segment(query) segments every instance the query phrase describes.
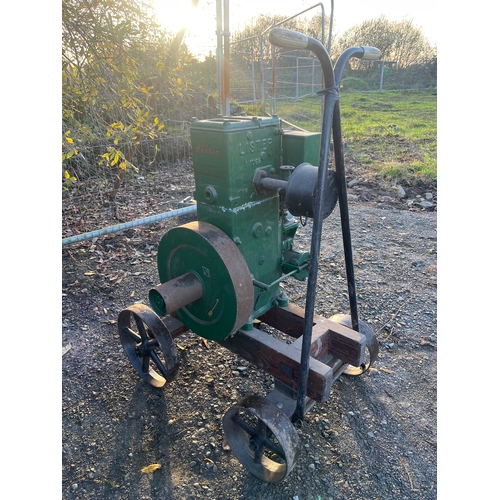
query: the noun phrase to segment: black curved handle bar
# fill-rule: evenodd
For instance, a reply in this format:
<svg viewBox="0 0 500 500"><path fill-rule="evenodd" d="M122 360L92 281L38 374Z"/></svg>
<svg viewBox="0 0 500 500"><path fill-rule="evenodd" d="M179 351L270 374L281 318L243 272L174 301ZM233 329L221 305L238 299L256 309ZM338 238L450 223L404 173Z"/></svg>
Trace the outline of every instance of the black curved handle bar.
<svg viewBox="0 0 500 500"><path fill-rule="evenodd" d="M339 100L339 83L346 63L353 57L368 60L380 59L380 52L377 48L366 46L348 48L341 55L333 68L329 54L320 42L299 32L277 27L270 31L269 37L271 44L282 47L297 49L308 49L316 55L321 64L325 82L325 89L321 92L324 96L324 108L321 137L316 205L314 213L320 215L314 217L313 222L305 312L297 403L293 418L295 420L303 420L305 413L307 384L314 313L314 308L317 280L317 272L321 239L324 190L327 175L330 134L333 129L333 139L335 163L335 177L338 194L338 200L340 212L351 317L351 328L359 332L359 327L351 239L349 221L340 113Z"/></svg>

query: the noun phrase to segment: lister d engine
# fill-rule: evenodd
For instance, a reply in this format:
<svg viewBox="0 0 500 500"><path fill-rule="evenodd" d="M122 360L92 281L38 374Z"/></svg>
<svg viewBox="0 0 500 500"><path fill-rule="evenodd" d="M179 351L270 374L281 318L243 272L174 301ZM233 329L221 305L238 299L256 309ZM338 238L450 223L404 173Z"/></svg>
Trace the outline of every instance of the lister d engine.
<svg viewBox="0 0 500 500"><path fill-rule="evenodd" d="M287 301L279 286L281 279L291 276L303 281L307 276L309 252L298 253L293 247L293 239L298 226L294 216L311 217L318 169L309 162L317 163L319 158L320 134L282 131L278 116L268 117L235 117L193 121L191 131L195 185L194 197L197 203L197 222L184 225L169 231L161 241L158 252L158 267L161 284L150 292L150 301L153 308L160 316L176 311L176 316L195 333L210 340L222 340L240 328L253 329L253 321L277 304L286 305ZM336 196L336 190L330 186L328 212L332 211Z"/></svg>
<svg viewBox="0 0 500 500"><path fill-rule="evenodd" d="M314 404L328 400L332 384L341 374L356 375L363 374L378 356L378 343L371 329L358 317L348 213L339 106L339 83L345 63L352 57L378 59L379 51L371 47L354 47L346 50L333 67L326 51L319 42L299 33L275 27L270 33L270 42L276 45L312 50L321 62L325 82L322 133L311 133L283 129L279 117L220 117L209 120L193 120L191 130L197 221L170 229L160 241L157 259L159 283L149 291L150 306L135 304L120 312L118 328L123 348L140 377L158 388L175 377L180 363L174 339L188 330L204 338L217 342L274 377L275 387L267 396L250 395L228 410L223 420L223 432L234 454L251 473L268 482L280 481L292 471L300 450L300 440L294 426ZM323 220L331 214L337 204L340 212L350 314L336 314L327 319L314 313L319 252ZM289 278L307 282L306 308L291 304L279 284ZM300 253L294 246L294 237L300 221L313 220L310 251ZM284 342L260 328L263 323L287 335L290 342ZM333 131L334 168L329 168L330 138Z"/></svg>

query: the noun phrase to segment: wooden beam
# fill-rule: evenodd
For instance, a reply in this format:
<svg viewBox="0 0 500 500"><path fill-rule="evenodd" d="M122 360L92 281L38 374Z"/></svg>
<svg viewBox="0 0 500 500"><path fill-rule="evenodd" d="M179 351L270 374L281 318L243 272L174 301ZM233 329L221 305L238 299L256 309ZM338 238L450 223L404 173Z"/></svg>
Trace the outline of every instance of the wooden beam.
<svg viewBox="0 0 500 500"><path fill-rule="evenodd" d="M266 333L254 328L250 331L239 330L232 336L217 342L222 346L239 355L257 367L270 374L280 381L294 389L298 388L301 352L291 345L282 342ZM333 381L333 371L331 367L311 357L308 381L307 396L317 401L323 402L328 399Z"/></svg>

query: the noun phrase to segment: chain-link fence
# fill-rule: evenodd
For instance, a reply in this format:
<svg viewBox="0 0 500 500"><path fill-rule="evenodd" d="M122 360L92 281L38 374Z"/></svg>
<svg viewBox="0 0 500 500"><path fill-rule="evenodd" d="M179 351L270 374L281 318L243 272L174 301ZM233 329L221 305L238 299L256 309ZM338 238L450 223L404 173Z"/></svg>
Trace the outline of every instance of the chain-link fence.
<svg viewBox="0 0 500 500"><path fill-rule="evenodd" d="M276 112L276 101L288 101L287 111L281 111L280 117L294 123L294 117L299 116L304 120L302 99L316 97L323 88L321 63L312 55L305 56L303 51L289 51L266 61L265 52L260 53L244 54L251 57L243 58L235 43L231 55L231 98L240 105L256 104L258 109L271 113ZM395 61L372 61L354 60L346 66L340 86L342 92L364 92L402 90L425 90L437 87L437 60L418 61L406 68L399 67ZM320 131L320 121L314 125L314 131ZM318 108L322 105L319 97L317 103Z"/></svg>
<svg viewBox="0 0 500 500"><path fill-rule="evenodd" d="M130 157L133 166L121 171L118 163L112 166L102 164L102 155L115 146L113 140L104 135L96 137L92 142L75 140L73 144L78 153L63 162L62 223L63 244L70 244L78 234L93 232L109 226L147 217L179 208L177 201L180 195L187 198L192 194L191 189L186 190L182 187L190 169L191 146L190 139L191 117L210 118L216 117L217 109L212 99L207 99L207 93L201 91L186 97L182 106L174 104L169 106L164 98L161 111L162 115L169 117L165 121L165 132L154 138L147 136L141 138L139 143L122 141L120 147L122 151L133 151ZM160 95L158 101L162 101Z"/></svg>

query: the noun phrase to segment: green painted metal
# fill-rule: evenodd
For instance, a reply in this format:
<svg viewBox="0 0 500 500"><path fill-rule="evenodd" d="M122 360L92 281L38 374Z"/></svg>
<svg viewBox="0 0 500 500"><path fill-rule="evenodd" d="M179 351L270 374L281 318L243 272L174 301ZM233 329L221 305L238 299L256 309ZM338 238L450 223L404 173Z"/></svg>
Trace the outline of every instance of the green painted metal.
<svg viewBox="0 0 500 500"><path fill-rule="evenodd" d="M221 229L234 241L245 260L254 279L267 283L275 282L282 274L282 254L283 228L279 194L275 192L257 193L253 181L256 170L261 169L276 177L286 179L290 173L280 171L281 128L278 116L268 117L228 117L209 120L194 120L191 129L194 174L196 183L194 197L197 202L197 212L198 220L210 223ZM274 299L280 292L279 283L266 290L255 288L254 297L254 318L266 311L274 304Z"/></svg>
<svg viewBox="0 0 500 500"><path fill-rule="evenodd" d="M297 166L302 163L307 162L314 166L319 165L320 141L321 137L321 133L316 133L294 130L285 130L283 134L282 144L283 148L283 164L288 165Z"/></svg>
<svg viewBox="0 0 500 500"><path fill-rule="evenodd" d="M279 171L280 125L278 116L271 117L229 117L206 120L193 120L191 127L192 154L195 177L195 190L194 197L198 203L204 203L223 207L227 209L241 207L247 203L262 199L255 191L252 182L253 174L256 169L268 167Z"/></svg>
<svg viewBox="0 0 500 500"><path fill-rule="evenodd" d="M298 224L286 211L283 193L255 189L254 180L257 170L264 170L268 177L287 181L292 169L280 169L280 165L297 165L306 161L318 161L319 134L282 132L279 117L221 117L209 120L193 120L191 128L192 155L195 180L194 197L197 203L197 217L200 224L208 224L222 231L237 251L231 250L228 258L221 258L209 242L197 232L182 226L169 231L161 241L158 254L159 273L162 283L188 272L195 273L203 283L203 297L175 313L195 333L206 338L217 340L232 333L235 324L243 328L277 304L286 301L281 292L279 284L284 274L303 280L307 275L308 254L293 251L293 240ZM251 281L251 304L247 315L242 323L232 275L234 266L240 266L241 261L248 270ZM288 160L284 164L281 155ZM207 269L211 277L206 276Z"/></svg>

